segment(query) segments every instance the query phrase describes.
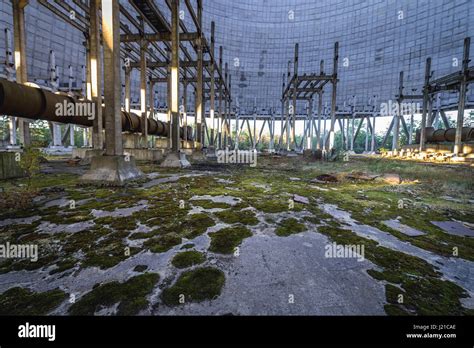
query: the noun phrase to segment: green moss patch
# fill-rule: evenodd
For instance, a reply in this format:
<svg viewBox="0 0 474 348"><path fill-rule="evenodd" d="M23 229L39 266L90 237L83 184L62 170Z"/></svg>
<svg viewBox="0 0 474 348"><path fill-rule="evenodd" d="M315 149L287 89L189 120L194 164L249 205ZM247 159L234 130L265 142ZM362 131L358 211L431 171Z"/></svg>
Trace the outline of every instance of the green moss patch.
<svg viewBox="0 0 474 348"><path fill-rule="evenodd" d="M281 236L287 236L305 231L306 230L306 226L302 223L298 222L298 220L294 218L291 218L283 220L282 221L278 223L278 226L275 232L276 235Z"/></svg>
<svg viewBox="0 0 474 348"><path fill-rule="evenodd" d="M169 250L173 247L180 244L182 241L181 237L174 233L170 233L159 237L152 238L144 242L144 247L146 247L151 251L155 253L159 253L164 252Z"/></svg>
<svg viewBox="0 0 474 348"><path fill-rule="evenodd" d="M205 300L210 300L220 295L223 286L225 282L225 276L223 272L215 268L207 267L184 272L172 287L163 290L161 297L164 303L171 306L177 305L188 302L201 302Z"/></svg>
<svg viewBox="0 0 474 348"><path fill-rule="evenodd" d="M459 315L468 314L469 310L461 306L460 299L468 296L464 289L453 283L441 279L441 274L428 263L420 258L381 246L375 241L361 237L351 231L324 225L317 230L328 236L337 243L343 245L364 245L366 258L384 269L380 271L369 270L368 274L378 280L384 280L392 284L386 288L387 301L391 304L386 307L387 314L450 315ZM398 294L402 294L404 298L402 303L398 303Z"/></svg>
<svg viewBox="0 0 474 348"><path fill-rule="evenodd" d="M219 208L226 209L231 207L232 206L228 204L223 202L215 202L211 200L191 200L192 205L194 206L198 206L204 209L210 209Z"/></svg>
<svg viewBox="0 0 474 348"><path fill-rule="evenodd" d="M117 315L135 315L148 306L147 296L152 290L159 279L159 275L154 273L145 273L145 274L134 277L123 283L113 282L102 284L97 286L91 291L82 297L68 309L71 315L93 315L102 308L109 307L119 302L117 310Z"/></svg>
<svg viewBox="0 0 474 348"><path fill-rule="evenodd" d="M193 251L187 251L179 253L175 255L171 262L173 266L177 267L178 268L185 268L190 267L194 265L202 264L206 259L205 255L203 253L196 251L191 250Z"/></svg>
<svg viewBox="0 0 474 348"><path fill-rule="evenodd" d="M260 221L256 217L254 212L250 210L239 210L230 209L215 213L216 216L223 222L229 224L240 223L246 225L256 225Z"/></svg>
<svg viewBox="0 0 474 348"><path fill-rule="evenodd" d="M16 287L8 290L0 295L0 315L4 316L7 315L45 315L58 306L67 298L67 294L59 289L52 290L41 293L36 293L28 289Z"/></svg>
<svg viewBox="0 0 474 348"><path fill-rule="evenodd" d="M225 254L229 254L234 252L235 247L239 246L243 239L253 236L250 230L243 226L232 226L234 227L225 228L213 233L210 233L211 242L209 250L213 252Z"/></svg>

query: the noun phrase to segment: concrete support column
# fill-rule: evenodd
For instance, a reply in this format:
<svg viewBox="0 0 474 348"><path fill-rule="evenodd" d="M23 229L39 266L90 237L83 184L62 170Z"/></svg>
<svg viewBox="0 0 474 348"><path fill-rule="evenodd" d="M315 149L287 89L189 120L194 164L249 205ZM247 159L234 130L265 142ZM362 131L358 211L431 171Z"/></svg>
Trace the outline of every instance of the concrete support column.
<svg viewBox="0 0 474 348"><path fill-rule="evenodd" d="M213 61L210 67L210 143L210 147L214 148L215 126L215 66ZM215 23L213 20L211 23L211 38L210 49L213 57L215 53Z"/></svg>
<svg viewBox="0 0 474 348"><path fill-rule="evenodd" d="M285 74L283 74L282 77L282 93L281 106L280 131L279 146L278 144L279 151L281 151L283 143L284 123L285 104L285 100L283 96L283 95L285 91Z"/></svg>
<svg viewBox="0 0 474 348"><path fill-rule="evenodd" d="M229 74L228 79L228 89L229 93L228 98L228 125L227 123L228 129L228 138L229 146L232 146L232 126L231 128L232 120L232 98L231 94L232 86L232 76L233 75Z"/></svg>
<svg viewBox="0 0 474 348"><path fill-rule="evenodd" d="M151 119L154 119L155 109L155 99L154 88L155 84L152 80L151 76L150 75L149 82L149 116L147 116ZM151 147L155 147L155 136L152 136L152 140Z"/></svg>
<svg viewBox="0 0 474 348"><path fill-rule="evenodd" d="M99 15L101 6L101 0L90 0L90 12L89 10L90 20L89 61L90 93L91 93L90 97L94 104L95 116L92 129L92 142L94 149L99 150L103 149L104 144L103 133L102 106L102 76L101 53L101 49L100 45L101 41L100 30L100 19Z"/></svg>
<svg viewBox="0 0 474 348"><path fill-rule="evenodd" d="M470 38L466 38L464 41L464 49L462 71L462 79L459 86L459 92L458 111L456 125L455 143L454 148L454 152L457 156L463 152L462 139L462 132L464 117L465 103L467 88L467 80L469 76L469 68L468 66L469 60Z"/></svg>
<svg viewBox="0 0 474 348"><path fill-rule="evenodd" d="M223 128L224 135L223 146L226 150L227 149L228 143L228 129L227 125L228 119L228 105L229 97L226 92L224 103L224 119ZM224 84L227 88L228 84L228 63L225 63Z"/></svg>
<svg viewBox="0 0 474 348"><path fill-rule="evenodd" d="M105 135L106 155L111 156L119 156L123 155L122 133L121 122L121 103L120 58L120 10L118 1L102 0L102 26L104 49L104 86L105 108L105 125L106 131Z"/></svg>
<svg viewBox="0 0 474 348"><path fill-rule="evenodd" d="M171 122L172 127L171 131L172 137L172 152L178 153L180 149L179 104L179 0L171 0L172 7L171 36L171 105L170 105L172 121Z"/></svg>
<svg viewBox="0 0 474 348"><path fill-rule="evenodd" d="M274 150L274 141L275 123L275 118L274 111L272 108L271 113L271 120L269 125L270 133L269 152L271 152L271 154Z"/></svg>
<svg viewBox="0 0 474 348"><path fill-rule="evenodd" d="M222 131L224 115L223 114L223 82L220 78L219 83L219 99L218 104L219 110L218 131L218 148L221 149L223 148L223 144ZM222 74L223 68L223 48L221 45L219 48L219 69Z"/></svg>
<svg viewBox="0 0 474 348"><path fill-rule="evenodd" d="M28 82L26 55L26 40L25 17L25 13L24 11L29 2L28 0L12 0L13 16L14 40L14 51L16 78L16 83L23 84ZM23 145L27 146L31 144L31 135L29 127L29 123L19 117L18 124L20 141Z"/></svg>
<svg viewBox="0 0 474 348"><path fill-rule="evenodd" d="M197 72L196 95L196 101L197 99L196 108L196 141L203 145L204 139L203 135L202 124L204 115L203 94L203 64L202 29L202 0L197 0L197 9L198 31L198 37L196 41L197 55Z"/></svg>
<svg viewBox="0 0 474 348"><path fill-rule="evenodd" d="M52 145L55 147L60 147L62 146L62 142L61 125L57 123L52 123L52 128L51 126L52 132Z"/></svg>
<svg viewBox="0 0 474 348"><path fill-rule="evenodd" d="M310 98L309 100L308 113L309 125L308 129L309 133L307 137L307 149L312 150L313 150L313 120L314 122L313 113L313 98Z"/></svg>
<svg viewBox="0 0 474 348"><path fill-rule="evenodd" d="M377 100L375 96L374 97L374 106L372 123L371 142L371 152L374 153L375 151L376 142L375 135L376 120L376 116Z"/></svg>
<svg viewBox="0 0 474 348"><path fill-rule="evenodd" d="M130 113L131 97L131 70L130 66L125 66L125 98L124 103L126 112Z"/></svg>
<svg viewBox="0 0 474 348"><path fill-rule="evenodd" d="M321 147L321 128L322 108L322 96L323 92L321 89L318 93L318 124L316 136L317 141L316 148L319 150Z"/></svg>
<svg viewBox="0 0 474 348"><path fill-rule="evenodd" d="M427 58L426 62L425 71L425 81L423 89L423 107L421 125L419 150L420 152L425 150L426 127L427 110L428 106L429 98L429 84L431 72L431 58Z"/></svg>
<svg viewBox="0 0 474 348"><path fill-rule="evenodd" d="M334 48L333 71L332 86L331 109L331 120L329 133L328 150L331 151L333 150L334 146L335 135L334 130L336 119L336 113L337 81L338 57L338 48L339 44L336 41Z"/></svg>
<svg viewBox="0 0 474 348"><path fill-rule="evenodd" d="M74 125L70 124L69 127L70 144L70 147L74 147L75 145L75 139L74 134L75 136L75 129Z"/></svg>
<svg viewBox="0 0 474 348"><path fill-rule="evenodd" d="M291 142L291 149L295 151L297 150L296 137L296 118L297 96L297 88L299 83L298 78L298 64L299 44L297 43L295 44L294 61L294 72L293 70L294 75L293 96L293 110L292 119Z"/></svg>
<svg viewBox="0 0 474 348"><path fill-rule="evenodd" d="M187 94L188 84L186 81L186 72L184 75L183 90L182 101L182 105L183 133L184 131L183 137L184 141L187 141L188 139L187 124L188 126L187 105Z"/></svg>
<svg viewBox="0 0 474 348"><path fill-rule="evenodd" d="M10 146L14 147L17 146L17 131L16 126L17 126L16 122L17 118L15 117L9 117L9 142Z"/></svg>
<svg viewBox="0 0 474 348"><path fill-rule="evenodd" d="M144 39L140 43L140 100L141 122L142 147L148 148L148 129L147 106L147 50L148 44ZM143 28L144 23L141 27Z"/></svg>
<svg viewBox="0 0 474 348"><path fill-rule="evenodd" d="M366 126L365 143L364 151L367 152L368 152L369 134L369 124L370 120L369 116L366 116L365 118L366 122ZM361 121L362 123L362 120Z"/></svg>
<svg viewBox="0 0 474 348"><path fill-rule="evenodd" d="M257 143L257 130L256 126L257 120L257 108L255 104L254 108L253 121L253 149L256 149Z"/></svg>
<svg viewBox="0 0 474 348"><path fill-rule="evenodd" d="M410 122L408 138L408 144L411 145L412 145L413 137L413 131L414 121L414 117L413 112L410 116Z"/></svg>

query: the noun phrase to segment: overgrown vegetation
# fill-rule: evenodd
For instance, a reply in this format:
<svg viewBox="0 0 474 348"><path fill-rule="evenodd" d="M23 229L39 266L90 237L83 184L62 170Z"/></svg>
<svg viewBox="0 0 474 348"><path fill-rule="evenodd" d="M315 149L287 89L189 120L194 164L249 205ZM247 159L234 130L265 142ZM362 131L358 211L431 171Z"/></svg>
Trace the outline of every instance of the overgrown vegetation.
<svg viewBox="0 0 474 348"><path fill-rule="evenodd" d="M178 279L174 285L167 289L163 290L161 297L164 303L170 306L182 304L189 302L201 302L205 300L211 300L220 295L223 286L225 282L225 276L223 272L215 268L207 267L184 272Z"/></svg>
<svg viewBox="0 0 474 348"><path fill-rule="evenodd" d="M154 273L145 273L145 274L134 277L123 283L113 282L97 285L89 292L81 298L69 308L69 314L74 315L94 315L99 311L110 307L118 303L116 315L135 315L148 306L147 296L155 286L159 279L159 275Z"/></svg>

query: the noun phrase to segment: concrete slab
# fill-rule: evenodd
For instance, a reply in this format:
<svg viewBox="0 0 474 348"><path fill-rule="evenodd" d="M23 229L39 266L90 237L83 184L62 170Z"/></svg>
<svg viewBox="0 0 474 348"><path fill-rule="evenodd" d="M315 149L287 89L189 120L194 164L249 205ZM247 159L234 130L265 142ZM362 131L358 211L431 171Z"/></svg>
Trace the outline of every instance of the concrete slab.
<svg viewBox="0 0 474 348"><path fill-rule="evenodd" d="M440 228L446 233L465 237L474 237L474 230L470 228L469 228L462 223L457 221L432 221L431 223Z"/></svg>
<svg viewBox="0 0 474 348"><path fill-rule="evenodd" d="M395 219L391 219L393 220L389 220L383 221L383 224L406 235L411 237L422 236L420 235L425 235L427 233L418 230L406 225L402 224L397 220Z"/></svg>

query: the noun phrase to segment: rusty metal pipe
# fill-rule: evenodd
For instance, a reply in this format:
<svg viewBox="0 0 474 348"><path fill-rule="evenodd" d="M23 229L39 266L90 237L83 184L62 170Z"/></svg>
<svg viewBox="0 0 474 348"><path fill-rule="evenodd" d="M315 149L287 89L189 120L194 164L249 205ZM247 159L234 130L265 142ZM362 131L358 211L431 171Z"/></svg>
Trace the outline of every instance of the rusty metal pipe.
<svg viewBox="0 0 474 348"><path fill-rule="evenodd" d="M53 122L68 124L74 124L88 127L92 127L94 121L86 116L57 116L56 111L58 104L67 105L74 105L74 110L77 110L75 106L79 102L86 111L89 103L92 108L92 102L85 100L79 100L64 93L53 93L40 88L32 87L15 83L4 79L0 79L0 115L4 115L20 117L35 120L43 120ZM141 117L131 112L129 113L122 111L121 115L122 131L127 132L137 133L141 132ZM169 136L169 124L148 118L148 134L165 137ZM188 140L193 140L189 135L192 134L192 128L187 126ZM182 127L180 132L183 139L184 130ZM105 117L103 124L105 129Z"/></svg>

